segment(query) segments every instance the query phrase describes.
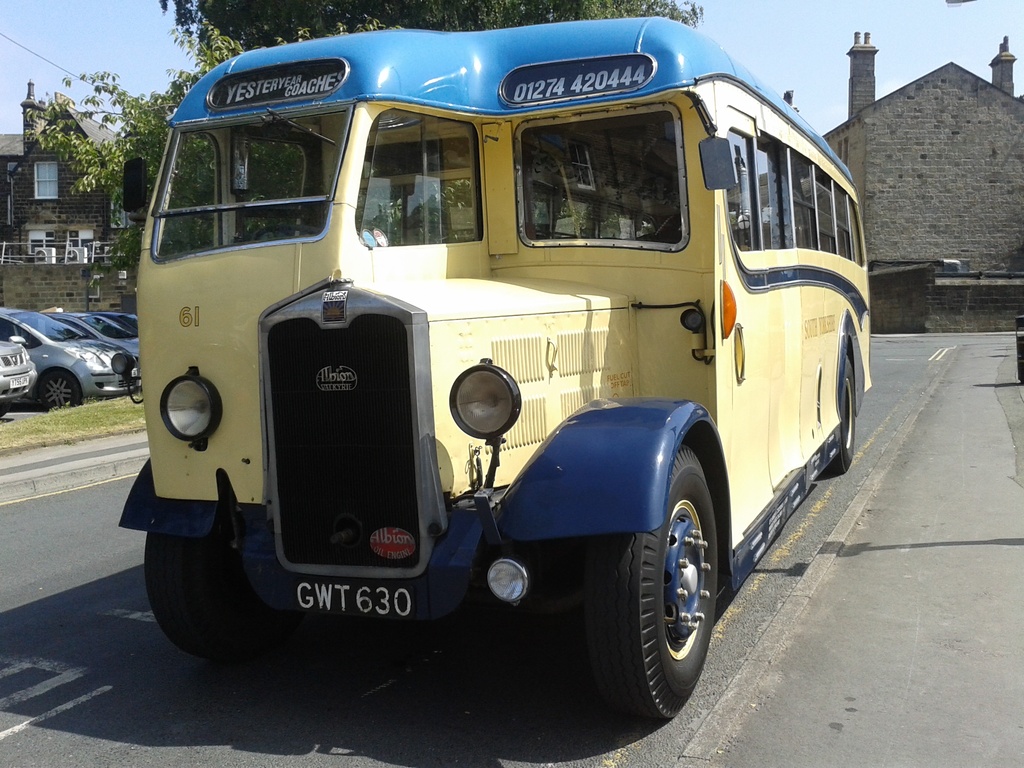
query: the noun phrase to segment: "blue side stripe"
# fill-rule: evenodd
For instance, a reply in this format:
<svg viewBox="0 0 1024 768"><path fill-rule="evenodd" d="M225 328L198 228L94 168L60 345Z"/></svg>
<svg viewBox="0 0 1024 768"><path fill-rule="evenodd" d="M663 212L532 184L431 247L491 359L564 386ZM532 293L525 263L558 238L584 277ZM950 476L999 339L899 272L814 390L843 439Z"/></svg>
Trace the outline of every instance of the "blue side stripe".
<svg viewBox="0 0 1024 768"><path fill-rule="evenodd" d="M749 292L758 293L792 287L805 286L817 286L832 290L846 298L853 308L862 331L869 312L867 300L857 286L851 281L834 271L823 268L804 265L792 267L775 267L762 270L749 269L738 257L736 262L741 279Z"/></svg>

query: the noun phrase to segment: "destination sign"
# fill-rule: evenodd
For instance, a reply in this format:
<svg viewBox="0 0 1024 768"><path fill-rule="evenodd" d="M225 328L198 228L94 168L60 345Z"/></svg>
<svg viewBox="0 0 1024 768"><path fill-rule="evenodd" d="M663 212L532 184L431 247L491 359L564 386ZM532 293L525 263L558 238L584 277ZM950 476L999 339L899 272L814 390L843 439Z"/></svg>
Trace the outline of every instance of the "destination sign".
<svg viewBox="0 0 1024 768"><path fill-rule="evenodd" d="M626 54L621 55L555 62L519 67L508 73L502 81L499 91L501 98L508 104L517 106L538 104L567 100L589 98L639 89L651 81L655 72L655 61L645 54Z"/></svg>
<svg viewBox="0 0 1024 768"><path fill-rule="evenodd" d="M208 107L216 110L277 103L299 100L313 100L325 97L334 92L344 82L348 69L345 61L338 59L325 59L264 68L230 75L223 78L212 87L207 97Z"/></svg>

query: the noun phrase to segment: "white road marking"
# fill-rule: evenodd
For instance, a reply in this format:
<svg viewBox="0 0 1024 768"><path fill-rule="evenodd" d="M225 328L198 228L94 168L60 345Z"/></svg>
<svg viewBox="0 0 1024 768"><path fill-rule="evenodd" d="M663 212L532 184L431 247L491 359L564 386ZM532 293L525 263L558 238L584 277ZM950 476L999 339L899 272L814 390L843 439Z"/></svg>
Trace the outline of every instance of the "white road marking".
<svg viewBox="0 0 1024 768"><path fill-rule="evenodd" d="M35 724L47 719L88 701L97 696L112 690L112 686L108 685L99 688L89 693L60 705L37 716L5 730L0 732L0 742L8 737L16 734Z"/></svg>
<svg viewBox="0 0 1024 768"><path fill-rule="evenodd" d="M125 609L114 609L103 612L103 615L107 615L116 617L129 619L146 622L155 622L155 617L152 612L144 611L132 611Z"/></svg>
<svg viewBox="0 0 1024 768"><path fill-rule="evenodd" d="M84 668L69 670L28 688L20 690L0 699L0 710L9 706L46 693L59 686L71 682L86 673Z"/></svg>

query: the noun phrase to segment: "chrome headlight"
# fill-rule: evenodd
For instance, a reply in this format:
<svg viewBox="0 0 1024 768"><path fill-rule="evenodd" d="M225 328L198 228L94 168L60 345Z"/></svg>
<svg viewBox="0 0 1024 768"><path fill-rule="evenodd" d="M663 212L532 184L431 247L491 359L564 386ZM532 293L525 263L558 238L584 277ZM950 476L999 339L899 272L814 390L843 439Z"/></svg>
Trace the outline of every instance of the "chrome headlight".
<svg viewBox="0 0 1024 768"><path fill-rule="evenodd" d="M166 427L172 435L178 439L191 442L207 438L218 428L222 413L222 402L216 387L193 368L190 372L174 379L167 385L162 394L160 404L160 413Z"/></svg>
<svg viewBox="0 0 1024 768"><path fill-rule="evenodd" d="M105 373L111 370L107 360L106 362L102 356L90 348L71 346L65 346L67 352L85 363L91 372L96 373Z"/></svg>
<svg viewBox="0 0 1024 768"><path fill-rule="evenodd" d="M518 385L509 373L486 360L460 374L452 385L449 401L451 413L458 426L472 437L489 440L499 437L513 427L521 412L522 400Z"/></svg>

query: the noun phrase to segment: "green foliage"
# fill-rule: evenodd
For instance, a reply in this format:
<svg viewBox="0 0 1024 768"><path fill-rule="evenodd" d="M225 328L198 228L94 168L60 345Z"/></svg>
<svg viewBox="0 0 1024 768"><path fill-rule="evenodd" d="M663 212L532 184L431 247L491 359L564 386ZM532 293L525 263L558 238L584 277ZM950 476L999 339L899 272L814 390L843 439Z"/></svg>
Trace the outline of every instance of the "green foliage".
<svg viewBox="0 0 1024 768"><path fill-rule="evenodd" d="M704 9L693 0L567 0L398 0L349 0L345 3L325 0L159 0L164 12L173 2L176 26L194 34L202 34L202 22L210 23L248 48L272 45L284 38L317 37L383 27L397 27L448 30L476 30L580 19L663 16L694 26L700 23Z"/></svg>
<svg viewBox="0 0 1024 768"><path fill-rule="evenodd" d="M118 74L102 72L80 77L92 86L92 92L76 105L76 113L101 123L115 134L114 140L98 143L80 131L66 101L55 99L44 110L37 138L40 148L57 154L82 176L75 183L74 192L103 191L117 204L121 201L123 164L126 159L141 157L146 158L150 189L153 188L167 137L167 120L189 89L200 77L218 64L241 52L241 46L215 29L205 26L202 40L184 32L174 32L176 42L195 64L195 71L168 71L170 81L166 90L145 95L133 95L120 86ZM138 263L142 233L137 226L120 231L112 247L113 267L123 269ZM65 78L65 86L70 87L71 78Z"/></svg>

